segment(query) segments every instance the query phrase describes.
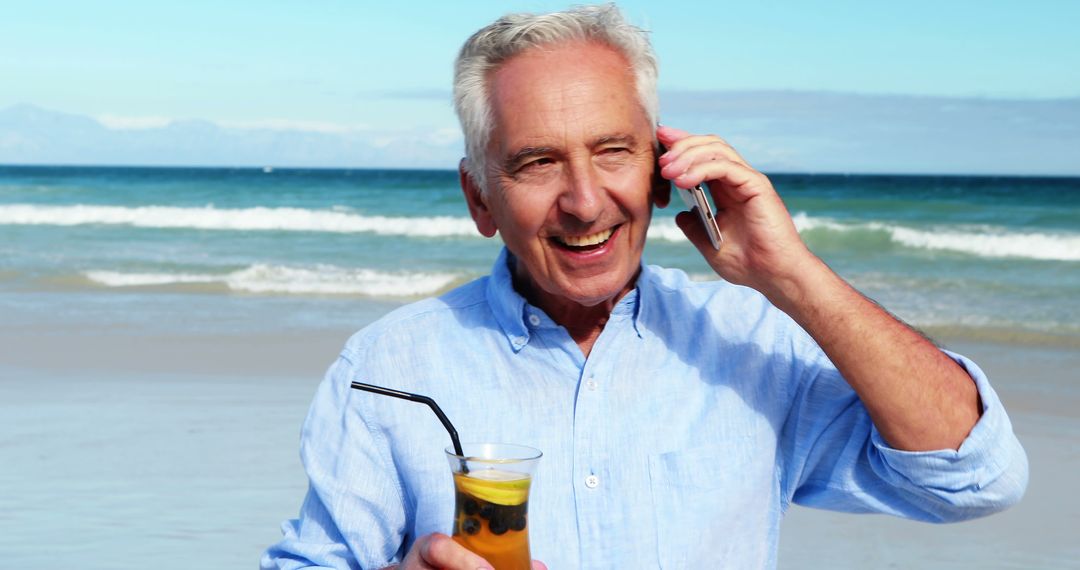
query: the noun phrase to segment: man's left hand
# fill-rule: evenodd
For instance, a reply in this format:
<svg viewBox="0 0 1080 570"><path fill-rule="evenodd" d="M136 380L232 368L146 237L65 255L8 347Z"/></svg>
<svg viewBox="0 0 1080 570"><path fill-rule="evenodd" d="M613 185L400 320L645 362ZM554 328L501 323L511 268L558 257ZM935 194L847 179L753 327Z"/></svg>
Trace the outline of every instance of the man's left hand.
<svg viewBox="0 0 1080 570"><path fill-rule="evenodd" d="M786 208L767 177L754 169L724 140L714 135L696 135L663 125L657 129L657 137L670 150L659 158L662 175L681 188L690 188L703 182L707 184L717 208L716 217L724 242L719 252L713 248L701 223L694 214L680 213L676 219L678 225L699 250L713 269L727 281L751 287L772 298L781 293L778 288L804 264L815 260L800 238Z"/></svg>

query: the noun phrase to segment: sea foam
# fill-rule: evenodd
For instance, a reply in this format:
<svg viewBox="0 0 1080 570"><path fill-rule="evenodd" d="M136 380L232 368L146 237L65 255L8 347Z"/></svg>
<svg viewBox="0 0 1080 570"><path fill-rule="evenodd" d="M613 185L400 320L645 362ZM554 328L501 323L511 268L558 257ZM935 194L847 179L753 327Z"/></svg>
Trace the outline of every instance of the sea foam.
<svg viewBox="0 0 1080 570"><path fill-rule="evenodd" d="M84 205L50 206L44 205L13 204L0 206L0 225L53 225L64 226L98 224L152 228L247 231L292 231L346 233L372 233L386 235L429 237L478 236L473 221L466 217L441 216L423 217L368 216L338 209L317 210L300 208L270 208L266 207L238 208L151 206L132 207Z"/></svg>
<svg viewBox="0 0 1080 570"><path fill-rule="evenodd" d="M800 212L793 216L796 229L801 233L812 231L823 231L841 234L853 234L857 232L881 232L893 243L907 248L948 251L985 258L1024 258L1037 260L1080 261L1080 234L1072 233L1025 232L990 226L954 226L947 228L918 229L884 222L844 223L829 218L812 217ZM649 238L673 242L683 242L687 239L672 219L659 219L654 221L649 230Z"/></svg>
<svg viewBox="0 0 1080 570"><path fill-rule="evenodd" d="M867 232L883 232L894 243L910 248L948 251L986 258L1024 258L1037 260L1080 261L1080 234L1061 232L1027 232L993 226L977 225L961 225L920 229L885 222L843 223L827 218L811 217L801 212L794 216L796 227L800 233L819 229L838 233Z"/></svg>
<svg viewBox="0 0 1080 570"><path fill-rule="evenodd" d="M390 216L369 216L338 208L322 210L298 208L238 208L151 206L133 207L82 205L54 206L22 204L0 205L0 225L53 225L64 226L98 224L151 228L235 231L280 231L354 233L373 233L379 235L433 238L458 237L479 237L472 220L465 216L398 217ZM1027 232L988 226L957 226L921 229L883 222L846 223L823 217L813 217L801 212L792 217L800 233L815 230L841 233L866 232L882 232L894 243L907 248L948 251L986 258L1023 258L1039 260L1080 261L1080 233ZM649 229L650 238L671 242L683 242L687 239L671 218L657 218Z"/></svg>
<svg viewBox="0 0 1080 570"><path fill-rule="evenodd" d="M409 297L433 294L447 287L461 276L455 274L422 272L383 272L367 269L351 269L328 265L318 265L311 268L261 264L257 264L227 273L147 273L98 270L83 272L84 276L94 282L109 287L134 287L184 285L191 284L223 285L232 291L254 293L287 294L354 295L381 297Z"/></svg>

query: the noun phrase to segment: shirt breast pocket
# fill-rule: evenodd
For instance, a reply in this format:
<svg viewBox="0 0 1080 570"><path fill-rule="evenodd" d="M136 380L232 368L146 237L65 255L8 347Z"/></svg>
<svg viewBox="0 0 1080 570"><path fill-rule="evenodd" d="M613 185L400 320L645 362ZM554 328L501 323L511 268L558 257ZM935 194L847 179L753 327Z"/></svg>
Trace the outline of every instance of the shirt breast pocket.
<svg viewBox="0 0 1080 570"><path fill-rule="evenodd" d="M702 447L649 456L649 472L657 536L660 568L750 568L767 566L770 548L767 538L774 509L775 472L772 449L759 449L752 436L734 436Z"/></svg>

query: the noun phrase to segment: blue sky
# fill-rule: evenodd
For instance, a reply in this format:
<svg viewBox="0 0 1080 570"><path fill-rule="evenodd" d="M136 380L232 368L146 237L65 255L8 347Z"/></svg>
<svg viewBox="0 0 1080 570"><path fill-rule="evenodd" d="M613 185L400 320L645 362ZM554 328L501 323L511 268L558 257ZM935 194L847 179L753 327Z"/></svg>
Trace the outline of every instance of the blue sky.
<svg viewBox="0 0 1080 570"><path fill-rule="evenodd" d="M461 42L473 31L506 11L540 11L565 7L564 2L419 2L297 1L161 2L36 0L9 4L0 23L0 110L20 103L93 118L108 128L120 130L159 128L177 121L199 119L227 129L271 129L362 136L375 148L388 148L427 132L440 144L453 144L457 127L448 99L452 61ZM1040 104L1080 99L1080 35L1073 30L1080 19L1080 2L793 2L619 2L629 20L650 30L660 61L663 114L693 123L696 117L673 102L731 92L830 92L861 95L876 106L945 97L968 102L988 99ZM784 126L769 127L768 109L758 109L754 145L782 139ZM1049 110L1029 108L1017 123L1060 122ZM702 116L702 130L723 132L731 114ZM901 158L893 170L906 170ZM695 124L677 125L694 131Z"/></svg>

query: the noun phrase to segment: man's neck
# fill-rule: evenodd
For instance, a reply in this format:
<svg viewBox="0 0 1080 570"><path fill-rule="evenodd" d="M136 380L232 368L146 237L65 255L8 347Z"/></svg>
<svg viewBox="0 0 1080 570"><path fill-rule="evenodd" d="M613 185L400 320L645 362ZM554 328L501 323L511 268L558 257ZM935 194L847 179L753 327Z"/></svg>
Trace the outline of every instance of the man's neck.
<svg viewBox="0 0 1080 570"><path fill-rule="evenodd" d="M592 306L586 306L565 298L552 295L538 289L529 279L520 277L515 269L516 261L512 257L510 266L514 289L531 304L541 309L554 321L565 328L578 345L584 356L588 357L593 346L607 323L614 308L622 298L635 287L637 276L632 280L615 296Z"/></svg>
<svg viewBox="0 0 1080 570"><path fill-rule="evenodd" d="M550 308L529 300L541 308L559 324L564 327L578 345L583 355L587 358L590 354L593 346L603 330L610 317L611 312L618 300L608 301L592 307L587 307L575 304L571 307L566 307L556 313Z"/></svg>

